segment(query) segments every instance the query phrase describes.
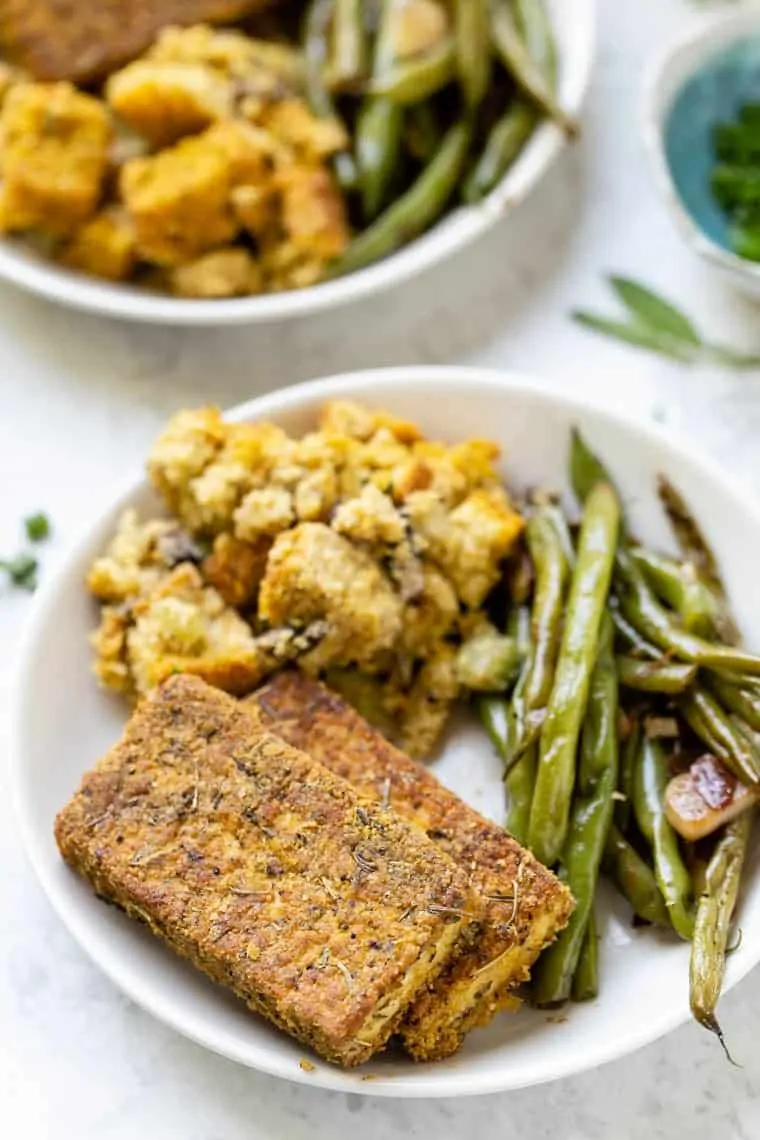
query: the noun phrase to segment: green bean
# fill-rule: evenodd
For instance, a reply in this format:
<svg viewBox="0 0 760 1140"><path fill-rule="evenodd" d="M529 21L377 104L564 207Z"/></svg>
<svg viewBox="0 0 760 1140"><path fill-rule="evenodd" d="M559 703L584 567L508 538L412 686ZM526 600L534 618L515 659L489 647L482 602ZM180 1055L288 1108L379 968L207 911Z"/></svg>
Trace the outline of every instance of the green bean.
<svg viewBox="0 0 760 1140"><path fill-rule="evenodd" d="M756 676L760 675L760 658L729 646L713 644L680 629L656 599L629 553L621 548L616 557L616 578L617 590L623 614L639 633L659 647L681 660L693 662L706 668Z"/></svg>
<svg viewBox="0 0 760 1140"><path fill-rule="evenodd" d="M365 78L368 66L367 38L363 15L364 0L334 0L334 12L332 24L332 51L329 70L334 88L341 90L346 88L350 89Z"/></svg>
<svg viewBox="0 0 760 1140"><path fill-rule="evenodd" d="M698 577L710 590L716 605L715 624L721 640L729 644L738 644L740 636L730 610L726 593L716 558L709 543L681 494L667 478L661 475L658 480L658 492L660 500L667 515L684 559L695 567Z"/></svg>
<svg viewBox="0 0 760 1140"><path fill-rule="evenodd" d="M652 870L628 841L614 823L608 834L602 868L629 904L638 918L648 923L669 926L670 922L666 906Z"/></svg>
<svg viewBox="0 0 760 1140"><path fill-rule="evenodd" d="M627 688L640 691L670 694L681 694L695 681L698 670L696 665L649 661L627 656L617 656L617 667L620 683Z"/></svg>
<svg viewBox="0 0 760 1140"><path fill-rule="evenodd" d="M568 565L572 569L575 563L575 547L567 518L561 506L555 502L548 502L542 508L543 513L555 529Z"/></svg>
<svg viewBox="0 0 760 1140"><path fill-rule="evenodd" d="M598 939L594 909L592 905L584 935L579 958L573 978L572 985L572 999L576 1002L583 1002L595 999L598 995Z"/></svg>
<svg viewBox="0 0 760 1140"><path fill-rule="evenodd" d="M405 114L404 123L404 139L409 153L415 160L425 163L429 162L440 146L442 135L441 128L432 105L428 102L422 102L408 107Z"/></svg>
<svg viewBox="0 0 760 1140"><path fill-rule="evenodd" d="M543 0L514 0L521 35L529 55L552 91L556 89L557 69L557 55L555 42L550 20Z"/></svg>
<svg viewBox="0 0 760 1140"><path fill-rule="evenodd" d="M645 579L662 600L680 615L685 631L709 638L714 635L716 606L712 595L708 589L697 577L694 568L688 563L680 564L673 560L643 548L639 547L631 549L631 554Z"/></svg>
<svg viewBox="0 0 760 1140"><path fill-rule="evenodd" d="M400 61L387 73L371 83L369 91L372 95L383 96L398 104L407 105L422 102L443 88L454 78L456 71L456 51L453 37L448 36L426 54L404 61Z"/></svg>
<svg viewBox="0 0 760 1140"><path fill-rule="evenodd" d="M509 0L490 0L492 41L497 53L517 84L541 111L556 122L570 138L577 134L577 126L558 104L550 86L528 53L513 19Z"/></svg>
<svg viewBox="0 0 760 1140"><path fill-rule="evenodd" d="M490 740L499 756L503 759L507 756L510 745L510 729L509 702L505 697L487 694L478 696L476 700L476 706L480 720L483 725Z"/></svg>
<svg viewBox="0 0 760 1140"><path fill-rule="evenodd" d="M466 156L470 140L470 128L466 122L460 121L448 131L436 156L420 175L411 188L381 215L374 224L356 238L341 257L332 265L329 276L335 276L359 269L391 253L417 236L436 220L455 190Z"/></svg>
<svg viewBox="0 0 760 1140"><path fill-rule="evenodd" d="M741 782L748 784L757 784L760 779L760 757L753 746L737 728L718 702L703 689L697 687L682 696L678 703L679 709L691 728Z"/></svg>
<svg viewBox="0 0 760 1140"><path fill-rule="evenodd" d="M401 106L386 98L369 96L360 105L355 124L355 148L360 178L364 216L369 221L375 219L382 208L399 161L403 115ZM382 80L396 64L393 32L395 0L383 0L375 46L372 70L373 82Z"/></svg>
<svg viewBox="0 0 760 1140"><path fill-rule="evenodd" d="M482 199L500 183L535 128L536 115L531 107L519 102L509 108L491 129L481 156L466 180L462 192L462 197L465 202L472 204Z"/></svg>
<svg viewBox="0 0 760 1140"><path fill-rule="evenodd" d="M698 903L690 963L690 1004L693 1016L703 1026L717 1035L728 1057L723 1035L716 1013L724 976L727 945L755 812L750 810L727 825L718 840L707 868L704 887Z"/></svg>
<svg viewBox="0 0 760 1140"><path fill-rule="evenodd" d="M682 938L690 941L694 926L691 879L680 854L677 837L665 815L665 791L669 777L667 763L658 741L650 739L644 733L635 770L633 804L636 821L644 839L652 846L656 881L665 902L672 926Z"/></svg>
<svg viewBox="0 0 760 1140"><path fill-rule="evenodd" d="M624 742L620 754L618 790L622 798L616 802L614 814L616 824L625 832L628 828L632 806L633 784L636 762L640 745L642 727L639 718L635 717L632 721L629 733Z"/></svg>
<svg viewBox="0 0 760 1140"><path fill-rule="evenodd" d="M540 509L527 520L526 538L535 573L534 600L531 618L532 656L524 692L525 730L524 739L527 744L537 736L552 689L557 658L561 637L565 590L569 568L556 529Z"/></svg>
<svg viewBox="0 0 760 1140"><path fill-rule="evenodd" d="M632 653L641 658L653 661L660 661L664 658L662 651L645 640L621 613L616 599L612 599L614 603L611 608L611 616L617 632L626 642Z"/></svg>
<svg viewBox="0 0 760 1140"><path fill-rule="evenodd" d="M554 681L541 734L539 764L530 822L529 845L539 860L549 867L560 856L567 834L571 799L575 775L575 754L582 722L585 715L591 674L596 657L600 624L607 602L620 518L618 497L607 484L597 484L588 496L583 512L575 567L572 576L563 632Z"/></svg>
<svg viewBox="0 0 760 1140"><path fill-rule="evenodd" d="M583 731L578 787L573 802L567 838L562 849L561 863L576 904L568 924L540 959L535 973L534 996L538 1005L554 1005L569 997L593 905L599 871L613 814L614 796L618 781L617 683L613 654L614 633L611 621L605 616L599 634L598 650L591 681L587 716Z"/></svg>
<svg viewBox="0 0 760 1140"><path fill-rule="evenodd" d="M489 21L488 0L453 0L457 66L460 82L468 109L473 112L480 106L489 87L492 61Z"/></svg>
<svg viewBox="0 0 760 1140"><path fill-rule="evenodd" d="M599 483L604 483L616 490L615 484L610 474L595 452L591 450L577 428L573 428L571 432L569 463L569 470L571 485L578 502L583 504L594 487ZM621 510L621 532L625 533L625 521Z"/></svg>
<svg viewBox="0 0 760 1140"><path fill-rule="evenodd" d="M760 693L755 692L748 686L743 688L740 677L730 679L713 673L706 682L708 686L718 699L724 708L740 717L754 731L760 732Z"/></svg>
<svg viewBox="0 0 760 1140"><path fill-rule="evenodd" d="M522 657L526 658L531 648L531 610L526 604L511 608L507 621L507 635L514 640Z"/></svg>
<svg viewBox="0 0 760 1140"><path fill-rule="evenodd" d="M609 614L605 613L602 617L599 628L597 659L591 676L586 716L583 727L576 780L576 792L582 795L592 795L598 774L613 766L617 777L619 768L618 749L618 681L613 650L614 630Z"/></svg>
<svg viewBox="0 0 760 1140"><path fill-rule="evenodd" d="M329 50L328 36L334 8L334 0L313 0L306 16L304 49L306 94L311 108L318 117L333 119L343 125L325 83L325 71ZM358 175L354 158L348 150L342 150L332 158L333 166L338 183L344 191L351 191L357 186Z"/></svg>
<svg viewBox="0 0 760 1140"><path fill-rule="evenodd" d="M534 743L525 749L504 777L507 796L507 809L506 828L519 843L525 844L527 839L532 801L534 792L537 761L537 748Z"/></svg>

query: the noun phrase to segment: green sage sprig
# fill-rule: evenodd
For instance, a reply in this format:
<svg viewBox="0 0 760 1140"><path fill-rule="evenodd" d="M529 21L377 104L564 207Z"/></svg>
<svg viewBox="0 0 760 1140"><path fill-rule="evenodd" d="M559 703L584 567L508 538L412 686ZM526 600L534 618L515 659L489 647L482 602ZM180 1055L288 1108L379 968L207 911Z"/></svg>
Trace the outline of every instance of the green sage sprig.
<svg viewBox="0 0 760 1140"><path fill-rule="evenodd" d="M705 340L688 317L671 302L656 294L650 289L628 278L613 275L609 279L611 287L626 311L622 317L609 317L584 310L573 311L572 319L595 332L660 355L684 365L711 364L737 370L760 368L760 354L744 352Z"/></svg>

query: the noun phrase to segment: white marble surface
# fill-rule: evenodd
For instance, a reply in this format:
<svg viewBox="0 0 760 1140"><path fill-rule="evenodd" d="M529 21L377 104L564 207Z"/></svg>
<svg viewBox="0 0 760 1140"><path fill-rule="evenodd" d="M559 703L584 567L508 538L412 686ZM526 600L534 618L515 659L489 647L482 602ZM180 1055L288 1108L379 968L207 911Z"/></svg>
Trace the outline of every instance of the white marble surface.
<svg viewBox="0 0 760 1140"><path fill-rule="evenodd" d="M570 323L567 310L580 303L606 303L601 274L611 270L628 272L679 297L714 335L759 345L758 311L724 291L680 244L652 189L641 151L638 124L641 71L654 50L696 16L687 0L643 0L634 6L601 0L600 54L581 145L563 160L531 201L480 246L395 293L333 316L279 328L198 332L122 326L58 309L5 287L0 293L0 550L11 550L18 540L18 517L40 506L51 512L59 536L45 553L46 567L129 467L139 463L150 437L170 409L209 398L224 404L308 377L372 364L458 361L521 368L639 416L663 419L759 490L760 376L688 371L594 338ZM723 1022L743 1069L729 1068L711 1039L691 1025L620 1063L553 1086L466 1102L393 1102L347 1097L283 1085L205 1053L141 1013L98 974L55 919L24 858L5 795L0 798L0 1133L24 1140L126 1140L140 1135L183 1140L296 1140L361 1134L368 1140L396 1137L497 1137L640 1140L662 1138L744 1140L760 1136L760 1065L756 1043L760 979L757 971L724 1000ZM7 697L16 644L29 603L24 596L0 591L0 700ZM0 742L5 741L7 714L0 717Z"/></svg>

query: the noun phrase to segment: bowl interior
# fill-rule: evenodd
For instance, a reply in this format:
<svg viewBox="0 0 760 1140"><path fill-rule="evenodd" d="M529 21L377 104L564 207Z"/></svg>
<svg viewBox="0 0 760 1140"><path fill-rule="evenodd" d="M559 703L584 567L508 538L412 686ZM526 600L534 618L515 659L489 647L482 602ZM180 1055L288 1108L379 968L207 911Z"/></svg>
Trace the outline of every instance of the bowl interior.
<svg viewBox="0 0 760 1140"><path fill-rule="evenodd" d="M355 1072L343 1072L318 1061L309 1073L298 1066L305 1052L170 954L139 926L100 902L61 862L51 833L56 812L76 787L81 775L116 738L127 714L122 704L98 691L90 675L87 637L97 615L81 584L90 559L101 550L121 509L129 503L151 511L156 505L143 482L138 479L104 517L97 520L38 599L19 671L13 710L12 785L28 853L55 908L92 959L134 1000L189 1037L229 1057L272 1074L330 1088L392 1096L449 1096L488 1092L534 1084L603 1063L648 1042L688 1017L688 947L654 931L633 930L626 908L610 893L599 904L602 990L598 1001L569 1008L561 1018L530 1011L498 1018L489 1029L472 1034L460 1056L439 1064L416 1065L391 1054ZM570 427L577 424L610 465L624 496L634 530L650 543L668 545L668 534L655 492L655 475L662 471L675 482L704 523L722 563L730 593L750 644L760 647L760 610L756 604L756 567L760 558L760 513L705 463L679 451L656 433L633 426L579 403L540 392L518 377L499 378L467 369L410 369L352 376L279 392L239 409L239 416L271 418L293 431L308 429L325 397L348 395L418 421L429 435L454 440L473 434L495 438L504 449L503 475L512 487L542 484L567 492L565 465ZM452 728L435 769L442 779L489 816L503 820L504 804L498 764L481 730L463 715ZM728 962L728 985L739 979L760 957L760 884L756 851L740 916L744 939Z"/></svg>
<svg viewBox="0 0 760 1140"><path fill-rule="evenodd" d="M715 124L734 121L743 103L760 101L760 29L753 37L742 37L713 54L686 80L674 99L664 125L665 153L673 182L684 206L693 220L706 235L723 248L730 249L727 218L714 199L710 189L710 175L717 161L713 152L712 133Z"/></svg>
<svg viewBox="0 0 760 1140"><path fill-rule="evenodd" d="M317 312L363 297L407 279L468 244L521 202L543 175L564 144L564 134L548 121L540 126L498 187L480 205L454 209L427 233L385 260L339 279L304 289L268 295L213 301L175 299L124 284L116 284L75 273L40 257L21 239L0 240L0 277L31 291L72 306L127 319L175 324L214 325L272 321ZM571 7L561 0L547 0L557 43L559 63L558 99L571 115L579 113L588 83L595 41L595 0L576 0Z"/></svg>

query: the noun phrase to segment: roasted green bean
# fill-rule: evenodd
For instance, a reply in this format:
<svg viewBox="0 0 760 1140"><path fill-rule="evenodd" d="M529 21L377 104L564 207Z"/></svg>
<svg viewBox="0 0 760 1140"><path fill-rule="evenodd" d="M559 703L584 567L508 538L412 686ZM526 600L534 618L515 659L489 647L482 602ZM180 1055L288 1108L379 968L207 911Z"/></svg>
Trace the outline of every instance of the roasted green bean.
<svg viewBox="0 0 760 1140"><path fill-rule="evenodd" d="M448 36L429 52L422 56L399 62L387 73L371 83L370 94L387 98L398 104L407 105L422 103L449 83L456 75L456 54L454 38Z"/></svg>
<svg viewBox="0 0 760 1140"><path fill-rule="evenodd" d="M598 939L594 907L592 906L584 935L579 958L573 978L572 985L572 999L578 1003L595 999L598 995L599 986L598 981Z"/></svg>
<svg viewBox="0 0 760 1140"><path fill-rule="evenodd" d="M440 146L442 136L440 125L433 106L428 102L411 105L405 112L403 135L407 150L415 160L427 164L434 156Z"/></svg>
<svg viewBox="0 0 760 1140"><path fill-rule="evenodd" d="M760 732L760 694L749 687L742 686L742 679L733 677L731 679L712 673L707 680L707 684L724 708L740 717L753 731Z"/></svg>
<svg viewBox="0 0 760 1140"><path fill-rule="evenodd" d="M648 923L669 926L670 922L667 909L653 871L626 839L614 823L610 828L606 843L603 864L604 873L609 877L629 904L638 918Z"/></svg>
<svg viewBox="0 0 760 1140"><path fill-rule="evenodd" d="M455 190L466 156L470 139L469 124L460 121L448 131L437 154L406 193L391 206L366 230L353 241L343 255L332 264L330 277L357 270L393 252L425 230L436 219Z"/></svg>
<svg viewBox="0 0 760 1140"><path fill-rule="evenodd" d="M520 33L530 57L551 90L555 91L557 74L557 55L555 42L550 20L543 0L514 0L514 7L516 11Z"/></svg>
<svg viewBox="0 0 760 1140"><path fill-rule="evenodd" d="M616 490L615 484L610 474L597 455L590 448L577 428L573 428L571 432L569 463L569 470L571 485L578 501L583 504L594 487L599 483L604 483ZM621 504L621 532L626 531Z"/></svg>
<svg viewBox="0 0 760 1140"><path fill-rule="evenodd" d="M304 47L306 92L309 103L315 114L322 118L331 118L341 123L334 103L325 84L325 70L329 53L329 30L334 10L334 0L313 0L307 12ZM357 188L358 174L354 158L348 150L343 150L333 157L333 166L339 185L346 192Z"/></svg>
<svg viewBox="0 0 760 1140"><path fill-rule="evenodd" d="M577 126L557 102L550 85L528 52L514 21L509 0L490 0L492 42L497 54L518 85L541 111L560 125L570 138L577 134ZM468 0L460 0L461 4Z"/></svg>
<svg viewBox="0 0 760 1140"><path fill-rule="evenodd" d="M535 573L534 598L531 617L532 655L524 692L524 740L526 744L537 737L552 689L556 662L561 638L565 591L569 568L560 540L554 525L539 508L526 524L526 538Z"/></svg>
<svg viewBox="0 0 760 1140"><path fill-rule="evenodd" d="M612 820L615 793L618 778L617 681L613 655L614 630L608 615L604 615L599 632L598 651L591 680L586 721L584 725L576 795L573 802L567 838L562 850L561 861L567 883L575 899L576 905L567 926L540 959L535 973L534 996L538 1005L553 1005L569 998L593 904L600 866ZM587 499L590 505L596 490Z"/></svg>
<svg viewBox="0 0 760 1140"><path fill-rule="evenodd" d="M697 578L694 568L688 564L682 564L641 547L631 549L631 555L650 586L663 601L680 615L685 631L709 638L715 633L716 604L710 590Z"/></svg>
<svg viewBox="0 0 760 1140"><path fill-rule="evenodd" d="M718 840L707 868L704 886L698 904L690 961L690 1004L693 1016L704 1027L716 1034L728 1055L721 1028L716 1015L725 969L726 951L744 863L754 819L754 811L750 810L727 825Z"/></svg>
<svg viewBox="0 0 760 1140"><path fill-rule="evenodd" d="M616 824L625 832L628 828L632 809L633 785L636 762L640 745L642 727L640 718L636 717L631 720L630 730L620 751L618 791L621 798L616 802L614 814Z"/></svg>
<svg viewBox="0 0 760 1140"><path fill-rule="evenodd" d="M680 853L677 837L665 815L665 790L669 776L666 759L658 741L650 739L643 734L635 772L633 802L636 821L644 839L652 846L656 880L666 905L672 926L683 939L690 940L694 929L694 918L691 880Z"/></svg>
<svg viewBox="0 0 760 1140"><path fill-rule="evenodd" d="M617 656L617 667L620 683L627 688L640 691L668 694L681 694L695 681L698 670L696 665L645 660L628 656Z"/></svg>
<svg viewBox="0 0 760 1140"><path fill-rule="evenodd" d="M532 107L519 102L512 105L491 129L481 156L466 180L462 192L462 197L465 202L472 204L482 199L498 185L534 130L536 123L536 114Z"/></svg>
<svg viewBox="0 0 760 1140"><path fill-rule="evenodd" d="M363 0L335 0L332 24L332 49L329 67L333 90L350 89L365 78L368 66L367 39L363 12L364 4Z"/></svg>
<svg viewBox="0 0 760 1140"><path fill-rule="evenodd" d="M507 807L506 828L518 842L525 844L527 839L531 808L534 790L537 761L537 748L534 744L527 747L505 775L505 785L507 796Z"/></svg>
<svg viewBox="0 0 760 1140"><path fill-rule="evenodd" d="M611 616L618 634L624 639L632 654L639 658L653 662L659 662L665 659L661 650L644 639L636 629L631 625L620 611L617 599L613 598L613 603L611 607Z"/></svg>
<svg viewBox="0 0 760 1140"><path fill-rule="evenodd" d="M584 507L561 644L554 681L540 738L539 763L530 821L529 845L538 858L549 866L559 857L566 839L575 771L575 755L582 722L585 715L591 674L597 654L600 623L606 608L620 518L620 509L616 493L607 484L597 484L589 494Z"/></svg>
<svg viewBox="0 0 760 1140"><path fill-rule="evenodd" d="M684 718L692 729L741 782L752 785L760 782L760 756L749 740L738 729L718 702L702 688L696 687L679 698L678 706Z"/></svg>
<svg viewBox="0 0 760 1140"><path fill-rule="evenodd" d="M715 556L701 528L689 509L683 497L666 477L661 475L658 481L658 493L675 535L685 561L694 566L698 577L711 591L715 604L714 622L721 640L730 645L738 644L740 636L731 613L725 589Z"/></svg>
<svg viewBox="0 0 760 1140"><path fill-rule="evenodd" d="M616 558L616 587L623 614L639 633L663 650L682 660L689 661L706 668L756 676L760 675L760 658L729 646L714 644L685 632L676 625L666 610L661 606L645 581L629 552L621 548Z"/></svg>
<svg viewBox="0 0 760 1140"><path fill-rule="evenodd" d="M477 697L476 706L479 717L491 742L500 758L504 759L508 752L510 745L510 724L508 699L502 696L489 694L482 694Z"/></svg>
<svg viewBox="0 0 760 1140"><path fill-rule="evenodd" d="M492 59L489 19L488 0L453 0L457 69L466 104L471 112L477 109L483 100L488 89L491 75Z"/></svg>
<svg viewBox="0 0 760 1140"><path fill-rule="evenodd" d="M400 153L403 112L400 105L387 98L368 96L360 106L355 125L355 150L360 179L364 217L369 221L375 219L384 205L391 181L397 169ZM372 82L379 82L391 71L396 62L393 34L395 0L383 0L375 45L372 69Z"/></svg>

